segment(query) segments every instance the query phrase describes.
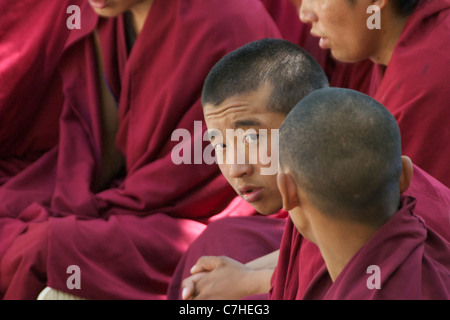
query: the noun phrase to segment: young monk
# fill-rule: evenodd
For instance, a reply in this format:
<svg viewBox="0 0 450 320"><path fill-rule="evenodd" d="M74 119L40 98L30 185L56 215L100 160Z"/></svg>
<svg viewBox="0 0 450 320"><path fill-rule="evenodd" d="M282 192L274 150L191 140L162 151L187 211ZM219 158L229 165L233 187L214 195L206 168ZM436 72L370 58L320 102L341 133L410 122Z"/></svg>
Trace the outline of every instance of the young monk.
<svg viewBox="0 0 450 320"><path fill-rule="evenodd" d="M245 161L240 163L235 159L218 163L221 172L240 197L258 212L269 217L253 217L222 219L211 224L198 240L191 247L178 266L168 294L168 299L178 299L182 293L180 289L181 281L187 276L192 265L203 255L227 255L242 262L249 261L279 249L282 233L284 229L286 213L281 213L281 197L276 184L276 171L264 173L265 169L274 168L277 161L276 146L272 144L285 117L294 103L314 90L329 85L325 75L313 57L293 43L284 40L266 39L248 44L226 56L213 67L208 76L203 87L202 100L205 118L211 137L211 143L217 154L228 160L227 155L245 155ZM238 298L242 295L268 293L270 282L262 282L262 287L246 292L244 283L241 287L245 290L227 296L227 291L221 297ZM242 129L236 143L226 136L227 129ZM261 273L264 278L270 278L274 265L269 260L268 270L261 268ZM263 163L260 157L261 152L270 157L271 163ZM218 234L226 235L228 230L234 234L225 241ZM184 290L184 298L191 296L189 290ZM195 298L202 299L206 298L199 293ZM245 250L235 250L245 246ZM273 219L281 215L282 219ZM255 273L255 278L261 274ZM202 286L200 281L196 286ZM238 284L229 282L233 286ZM253 229L258 232L249 232Z"/></svg>
<svg viewBox="0 0 450 320"><path fill-rule="evenodd" d="M387 107L396 118L401 130L403 153L411 158L413 162L445 184L450 187L450 169L448 165L450 132L448 121L450 114L448 103L450 96L447 88L450 84L446 66L450 65L450 57L447 53L450 49L449 41L440 41L447 38L450 31L450 0L435 1L421 0L360 0L302 0L300 10L301 21L312 24L311 34L320 38L319 44L324 49L330 49L334 57L341 61L354 62L369 58L376 63L370 90L370 95ZM379 8L378 19L372 8ZM372 24L378 23L378 27L373 28Z"/></svg>
<svg viewBox="0 0 450 320"><path fill-rule="evenodd" d="M289 211L290 218L303 237L316 244L325 262L325 266L316 275L306 291L304 299L450 299L450 243L425 224L416 214L416 198L400 195L408 188L413 171L410 159L401 156L400 132L395 119L390 112L372 98L353 90L330 88L316 91L298 103L285 120L280 130L280 170L277 181L283 198L283 207Z"/></svg>
<svg viewBox="0 0 450 320"><path fill-rule="evenodd" d="M65 101L62 113L59 145L0 188L0 297L7 299L35 299L45 286L77 296L90 299L164 299L173 270L182 253L203 229L211 216L221 211L232 198L232 190L214 165L188 163L177 165L172 161L172 150L181 142L170 139L177 128L188 131L191 137L185 142L189 147L202 142L203 133L195 129L195 122L203 119L200 97L203 82L209 70L223 55L252 40L279 36L278 30L258 0L230 1L226 5L216 0L171 1L159 0L99 0L80 3L81 27L71 31L58 67L61 71ZM70 270L79 270L70 280Z"/></svg>
<svg viewBox="0 0 450 320"><path fill-rule="evenodd" d="M211 71L209 78L216 79L213 86L206 81L204 91L208 90L211 85L224 100L216 106L214 101L204 105L205 117L228 106L228 112L223 119L215 119L214 125L223 131L233 128L232 121L225 122L227 118L242 122L252 115L259 114L267 114L270 119L276 119L290 111L295 104L290 99L298 98L317 87L327 87L326 76L314 60L304 59L308 55L299 48L280 40L262 40L244 46L223 58ZM243 220L237 218L220 220L209 226L206 230L192 245L186 253L178 266L169 290L169 298L216 299L220 298L237 299L250 295L267 293L271 285L270 281L278 256L276 251L263 259L247 262L253 258L252 252L265 250L265 240L271 236L267 232L275 233L277 229L263 228L263 222L273 223L268 219L258 220L258 224L252 224L249 217ZM421 199L417 209L418 214L437 231L450 239L448 224L448 213L450 209L450 190L418 168L414 167L415 173L410 188L406 193ZM308 242L309 246L300 252L301 261L309 261L302 265L302 283L308 284L312 277L324 264L314 244ZM250 82L246 79L260 79L261 74L268 74L264 77L275 88L270 96L264 95L263 86L260 81ZM225 239L245 239L246 245L229 245ZM286 283L295 292L299 291L298 282L291 281ZM259 178L270 181L265 184L272 185L274 177L264 175ZM293 72L277 72L284 69L288 60L292 63L288 68ZM270 197L279 199L279 193L271 189ZM248 109L247 113L238 112L241 105ZM221 166L222 173L228 176L226 167ZM216 255L226 255L236 260L220 257ZM259 128L263 129L274 128L273 125ZM279 110L280 115L272 114L274 110ZM292 278L300 273L292 271ZM287 225L284 235L290 231ZM300 69L297 69L296 62L300 63ZM433 214L429 212L430 207L434 209ZM321 84L311 86L307 79L314 84ZM289 241L285 235L282 241ZM252 203L258 211L262 210ZM282 204L278 202L278 211ZM220 88L227 88L222 93ZM261 101L261 97L265 97L265 101ZM192 272L194 276L187 278ZM207 255L216 257L201 257ZM298 71L305 70L306 74ZM230 83L231 78L236 80ZM276 101L280 107L275 106ZM265 106L261 111L261 105ZM245 82L245 86L240 85Z"/></svg>

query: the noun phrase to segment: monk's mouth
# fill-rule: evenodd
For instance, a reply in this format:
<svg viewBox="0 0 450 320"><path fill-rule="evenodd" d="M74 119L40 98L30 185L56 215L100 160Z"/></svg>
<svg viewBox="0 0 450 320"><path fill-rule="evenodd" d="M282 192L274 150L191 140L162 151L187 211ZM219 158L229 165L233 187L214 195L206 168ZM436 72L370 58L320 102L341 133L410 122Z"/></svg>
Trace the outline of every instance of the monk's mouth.
<svg viewBox="0 0 450 320"><path fill-rule="evenodd" d="M261 199L262 195L262 190L264 189L258 188L253 188L255 189L250 189L243 192L241 192L243 199L248 202L255 202Z"/></svg>
<svg viewBox="0 0 450 320"><path fill-rule="evenodd" d="M103 9L104 8L108 5L109 1L110 0L89 0L90 5L95 8L99 9Z"/></svg>

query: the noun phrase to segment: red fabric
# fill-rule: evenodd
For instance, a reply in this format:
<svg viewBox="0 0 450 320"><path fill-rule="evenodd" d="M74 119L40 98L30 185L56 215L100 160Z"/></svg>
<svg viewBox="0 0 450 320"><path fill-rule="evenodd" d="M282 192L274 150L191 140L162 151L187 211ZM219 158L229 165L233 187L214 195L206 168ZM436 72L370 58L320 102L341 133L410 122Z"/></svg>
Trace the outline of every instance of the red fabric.
<svg viewBox="0 0 450 320"><path fill-rule="evenodd" d="M194 136L194 121L204 119L199 100L204 78L212 66L225 54L250 41L268 37L279 37L279 32L257 0L233 0L225 5L219 0L166 1L155 0L143 29L127 59L122 17L115 19L99 19L85 1L81 7L82 28L71 32L60 64L65 100L61 118L60 142L58 146L0 188L0 251L2 269L14 261L8 261L9 251L27 230L30 223L39 223L48 230L47 241L41 241L40 251L46 252L45 270L39 270L41 290L44 285L90 299L164 299L171 275L182 253L203 229L211 216L221 211L235 195L215 165L174 165L171 158L172 148L180 142L171 140L171 133L178 128L186 128L192 134L191 144L202 139L200 135ZM98 106L97 69L91 32L98 27L107 81L118 102L120 125L116 144L126 157L126 176L116 181L106 190L96 193L92 189L101 168L101 130ZM20 288L11 286L2 277L0 291L4 298L35 298L36 288ZM71 265L78 265L81 271L81 290L69 290L66 285L67 269ZM15 270L16 277L26 277L26 270Z"/></svg>
<svg viewBox="0 0 450 320"><path fill-rule="evenodd" d="M315 277L305 294L304 299L324 299L328 300L357 299L365 300L382 299L416 300L423 299L439 299L446 300L450 299L450 244L433 231L426 228L421 220L413 215L415 203L414 198L405 197L401 209L371 237L369 241L353 256L333 283L325 267ZM366 269L371 265L376 265L379 269L379 289L369 288L367 282L370 277Z"/></svg>
<svg viewBox="0 0 450 320"><path fill-rule="evenodd" d="M449 164L450 154L450 128L448 124L450 119L449 94L450 80L448 74L450 43L441 39L447 39L450 32L450 0L440 1L422 1L411 17L409 17L387 68L377 67L375 71L371 90L372 96L388 108L396 118L400 128L402 137L403 154L407 155L420 167L448 186L450 186L450 168Z"/></svg>
<svg viewBox="0 0 450 320"><path fill-rule="evenodd" d="M194 242L185 254L178 265L168 291L168 299L181 299L181 282L190 275L190 269L202 255L225 255L241 262L247 262L279 249L282 233L285 222L278 219L270 219L259 216L257 217L233 218L227 218L209 225L199 238ZM372 69L372 64L369 60L356 64L346 64L338 62L332 58L329 50L322 50L318 44L318 39L313 37L310 33L311 26L300 21L296 7L288 0L261 0L270 15L279 28L283 38L299 45L312 54L325 71L330 80L332 86L347 87L368 93ZM322 265L322 260L319 255L317 270L311 269L307 273L310 278ZM304 255L309 256L307 249L303 249ZM250 206L244 202L241 206ZM284 237L290 231L286 229ZM257 298L266 298L265 294ZM238 210L239 206L233 209Z"/></svg>
<svg viewBox="0 0 450 320"><path fill-rule="evenodd" d="M55 25L65 26L68 15L65 9L70 3L79 5L80 1L59 1L45 0L39 1L25 0L23 1L1 1L0 8L2 15L0 22L0 172L0 185L4 184L8 179L24 169L57 144L58 138L58 121L63 102L61 80L57 72L57 64L60 59L69 31L67 27L54 28Z"/></svg>
<svg viewBox="0 0 450 320"><path fill-rule="evenodd" d="M271 288L269 292L269 299L276 300L298 300L302 299L305 292L311 281L317 273L324 266L324 262L319 250L316 245L302 237L296 228L291 219L287 219L286 225L281 242L278 262L271 280Z"/></svg>
<svg viewBox="0 0 450 320"><path fill-rule="evenodd" d="M183 256L176 268L170 285L168 291L167 298L171 300L181 299L181 284L183 280L191 275L190 270L200 257L205 256L227 256L242 263L246 263L260 257L270 253L279 249L284 228L288 215L285 211L269 216L265 216L259 215L251 205L246 202L240 197L236 197L224 211L221 215L226 217L210 223L203 233L195 240ZM267 298L267 296L258 296L258 299L262 299Z"/></svg>
<svg viewBox="0 0 450 320"><path fill-rule="evenodd" d="M324 266L324 262L318 248L300 235L290 219L286 225L281 245L279 259L277 267L272 278L272 286L269 297L275 300L287 299L285 300L303 299L306 291L313 279ZM426 224L429 231L427 231L432 239L442 237L444 242L450 242L450 190L445 186L422 170L415 166L413 177L410 188L403 195L417 198L417 203L415 207L414 214L422 219ZM429 247L427 244L429 250L433 248L433 241Z"/></svg>

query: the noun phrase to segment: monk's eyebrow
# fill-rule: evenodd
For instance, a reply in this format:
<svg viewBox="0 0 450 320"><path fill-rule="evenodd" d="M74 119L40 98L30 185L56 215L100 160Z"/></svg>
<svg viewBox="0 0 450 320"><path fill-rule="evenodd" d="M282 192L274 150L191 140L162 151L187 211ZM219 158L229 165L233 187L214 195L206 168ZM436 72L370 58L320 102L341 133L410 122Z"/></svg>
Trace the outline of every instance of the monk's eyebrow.
<svg viewBox="0 0 450 320"><path fill-rule="evenodd" d="M238 120L234 122L234 128L247 127L261 126L261 123L255 120L248 119L244 119L242 120Z"/></svg>

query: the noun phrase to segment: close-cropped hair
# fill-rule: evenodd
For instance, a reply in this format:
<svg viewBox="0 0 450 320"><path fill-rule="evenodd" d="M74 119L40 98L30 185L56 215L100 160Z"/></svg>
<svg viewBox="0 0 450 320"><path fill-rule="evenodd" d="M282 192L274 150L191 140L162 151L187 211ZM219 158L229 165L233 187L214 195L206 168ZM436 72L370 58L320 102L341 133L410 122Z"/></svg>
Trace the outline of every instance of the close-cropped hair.
<svg viewBox="0 0 450 320"><path fill-rule="evenodd" d="M207 104L218 106L228 98L258 90L263 85L268 85L272 90L267 107L269 111L277 112L287 115L296 103L314 90L329 86L328 80L324 72L318 63L312 56L299 46L286 40L276 39L264 39L251 42L224 56L210 71L205 81L202 94L202 101L203 107Z"/></svg>
<svg viewBox="0 0 450 320"><path fill-rule="evenodd" d="M280 130L279 142L280 166L284 169L289 169L295 176L302 189L321 212L333 214L335 218L356 220L363 223L373 224L379 222L379 212L394 213L398 206L400 197L399 190L399 181L402 168L401 157L401 142L400 133L396 120L386 108L376 101L363 93L347 89L335 88L325 88L312 93L298 103L287 117Z"/></svg>

